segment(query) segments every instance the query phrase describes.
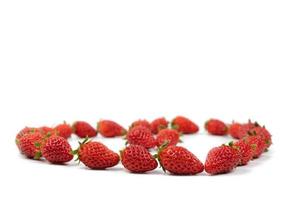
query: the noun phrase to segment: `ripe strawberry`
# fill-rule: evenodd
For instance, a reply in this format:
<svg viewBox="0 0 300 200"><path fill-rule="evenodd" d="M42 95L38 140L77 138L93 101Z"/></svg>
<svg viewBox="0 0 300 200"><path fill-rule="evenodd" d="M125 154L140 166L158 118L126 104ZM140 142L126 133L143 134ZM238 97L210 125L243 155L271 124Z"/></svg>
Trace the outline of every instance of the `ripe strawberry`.
<svg viewBox="0 0 300 200"><path fill-rule="evenodd" d="M74 123L73 126L72 125L74 131L77 136L81 138L90 137L95 137L97 134L96 130L89 124L87 122L83 121L78 121Z"/></svg>
<svg viewBox="0 0 300 200"><path fill-rule="evenodd" d="M266 145L263 138L259 135L255 135L257 134L254 132L249 132L250 135L246 137L245 136L245 141L254 148L253 157L253 158L257 158L260 157L261 154L265 151L266 147Z"/></svg>
<svg viewBox="0 0 300 200"><path fill-rule="evenodd" d="M228 130L228 129L225 123L217 119L212 119L208 120L205 124L205 129L206 129L208 133L215 135L226 135Z"/></svg>
<svg viewBox="0 0 300 200"><path fill-rule="evenodd" d="M151 132L151 130L143 126L136 126L132 128L131 128L126 136L128 145L129 144L139 145L143 146L148 149L156 146L156 141Z"/></svg>
<svg viewBox="0 0 300 200"><path fill-rule="evenodd" d="M40 148L42 140L43 140L43 134L39 131L35 131L35 132L28 134L24 135L20 138L19 143L20 152L29 158L39 159L41 156Z"/></svg>
<svg viewBox="0 0 300 200"><path fill-rule="evenodd" d="M64 123L57 125L54 129L54 130L57 134L57 135L65 138L66 139L70 137L73 132L73 130L71 126L65 122Z"/></svg>
<svg viewBox="0 0 300 200"><path fill-rule="evenodd" d="M254 152L254 148L249 144L247 143L245 139L241 139L237 141L232 144L239 150L241 158L241 160L239 164L240 165L246 165L252 158Z"/></svg>
<svg viewBox="0 0 300 200"><path fill-rule="evenodd" d="M161 147L157 155L159 161L164 171L168 171L173 174L180 175L194 175L200 173L204 170L204 167L200 160L192 153L190 151L183 147L177 146L168 146L166 147Z"/></svg>
<svg viewBox="0 0 300 200"><path fill-rule="evenodd" d="M180 135L177 130L173 129L163 129L162 131L161 129L157 135L156 141L157 139L157 145L158 147L162 145L167 142L167 145L175 145L180 141L179 139Z"/></svg>
<svg viewBox="0 0 300 200"><path fill-rule="evenodd" d="M115 166L119 163L119 155L108 148L103 144L99 142L89 141L87 141L87 139L81 143L78 149L73 152L73 153L78 155L78 159L88 167L92 169L104 169Z"/></svg>
<svg viewBox="0 0 300 200"><path fill-rule="evenodd" d="M149 122L146 120L139 119L139 120L134 121L131 125L129 129L131 129L137 126L143 126L151 130L151 126Z"/></svg>
<svg viewBox="0 0 300 200"><path fill-rule="evenodd" d="M163 117L159 118L158 118L152 121L150 125L151 125L151 130L153 134L157 134L159 131L168 127L168 121Z"/></svg>
<svg viewBox="0 0 300 200"><path fill-rule="evenodd" d="M16 136L15 141L16 144L19 149L20 149L20 147L19 142L21 138L25 135L35 132L36 129L31 127L26 127L21 130L19 132Z"/></svg>
<svg viewBox="0 0 300 200"><path fill-rule="evenodd" d="M149 171L151 171L157 168L158 164L156 160L148 151L145 147L138 145L130 145L120 152L121 160L122 163L125 168L130 171L134 173L143 173Z"/></svg>
<svg viewBox="0 0 300 200"><path fill-rule="evenodd" d="M232 146L230 142L230 146L224 145L217 147L214 148L210 150L207 156L205 164L205 171L210 174L218 174L230 172L232 170L240 163L240 154L236 147Z"/></svg>
<svg viewBox="0 0 300 200"><path fill-rule="evenodd" d="M199 129L198 125L193 122L189 119L185 117L181 116L178 116L172 120L171 124L173 129L175 129L180 132L184 134L189 134L196 133L200 130Z"/></svg>
<svg viewBox="0 0 300 200"><path fill-rule="evenodd" d="M63 163L68 162L73 159L72 150L70 145L67 140L63 137L59 136L50 136L52 137L48 138L42 146L41 149L42 154L45 159L52 163L56 163L59 164Z"/></svg>
<svg viewBox="0 0 300 200"><path fill-rule="evenodd" d="M256 126L257 126L257 123L252 123L249 119L249 122L244 124L237 123L233 122L230 126L229 124L229 129L228 131L230 135L234 138L238 139L242 139L243 137L247 136L249 131Z"/></svg>
<svg viewBox="0 0 300 200"><path fill-rule="evenodd" d="M47 126L41 126L43 127L39 127L38 129L43 135L52 134L54 130L54 129Z"/></svg>
<svg viewBox="0 0 300 200"><path fill-rule="evenodd" d="M265 144L265 147L266 149L270 147L272 143L272 140L271 135L267 129L263 126L264 127L257 126L255 127L250 131L252 132L256 134L256 135L260 135L262 138Z"/></svg>
<svg viewBox="0 0 300 200"><path fill-rule="evenodd" d="M102 120L98 122L97 126L97 130L102 136L107 137L112 137L125 135L127 132L122 126L113 121L107 120Z"/></svg>

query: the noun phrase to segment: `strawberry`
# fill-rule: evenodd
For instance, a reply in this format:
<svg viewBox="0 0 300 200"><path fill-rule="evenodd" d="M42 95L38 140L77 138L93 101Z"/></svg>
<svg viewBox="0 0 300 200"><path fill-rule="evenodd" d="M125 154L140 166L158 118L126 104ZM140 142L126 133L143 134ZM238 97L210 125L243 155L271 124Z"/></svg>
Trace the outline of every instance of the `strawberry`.
<svg viewBox="0 0 300 200"><path fill-rule="evenodd" d="M228 130L228 129L225 123L217 119L212 119L208 120L205 124L205 128L207 131L209 133L213 135L226 135Z"/></svg>
<svg viewBox="0 0 300 200"><path fill-rule="evenodd" d="M252 158L254 151L253 145L252 147L251 145L247 143L245 139L241 139L237 141L232 144L239 150L241 158L241 160L239 164L240 165L246 165Z"/></svg>
<svg viewBox="0 0 300 200"><path fill-rule="evenodd" d="M229 146L225 145L213 148L210 150L207 156L205 164L205 171L210 174L218 174L227 173L233 170L240 162L240 154L237 148L230 143Z"/></svg>
<svg viewBox="0 0 300 200"><path fill-rule="evenodd" d="M103 144L99 142L90 141L86 138L80 145L78 149L73 152L73 154L77 154L78 155L78 159L88 167L92 169L104 169L115 166L119 163L119 155L111 150Z"/></svg>
<svg viewBox="0 0 300 200"><path fill-rule="evenodd" d="M158 118L154 120L150 123L152 133L155 134L157 134L159 131L168 127L168 121L163 117L159 118Z"/></svg>
<svg viewBox="0 0 300 200"><path fill-rule="evenodd" d="M127 135L126 136L128 145L129 144L139 145L143 146L148 149L156 146L156 141L152 134L151 130L145 127L140 125L141 126L136 126L130 129Z"/></svg>
<svg viewBox="0 0 300 200"><path fill-rule="evenodd" d="M272 143L272 140L271 135L267 129L266 130L265 126L261 127L259 126L254 127L251 131L252 133L253 131L256 135L260 135L262 138L265 144L265 147L266 149L270 147Z"/></svg>
<svg viewBox="0 0 300 200"><path fill-rule="evenodd" d="M184 134L189 134L196 133L200 130L199 129L198 125L193 122L189 119L185 117L182 116L178 116L174 118L171 123L173 129L175 129L180 132Z"/></svg>
<svg viewBox="0 0 300 200"><path fill-rule="evenodd" d="M45 159L52 163L56 163L59 164L63 163L68 162L73 159L72 150L70 145L67 140L63 137L59 136L53 136L49 138L48 138L42 146L41 149L42 154Z"/></svg>
<svg viewBox="0 0 300 200"><path fill-rule="evenodd" d="M149 122L148 121L143 119L144 120L140 119L135 121L131 124L131 125L129 129L133 128L137 126L143 126L151 130L151 126Z"/></svg>
<svg viewBox="0 0 300 200"><path fill-rule="evenodd" d="M180 175L194 175L200 173L204 170L204 167L200 160L192 153L190 151L183 147L177 146L162 146L159 150L157 156L160 163L164 171L168 171L173 174Z"/></svg>
<svg viewBox="0 0 300 200"><path fill-rule="evenodd" d="M77 136L81 138L90 137L95 137L97 134L96 130L89 124L87 122L83 121L78 121L74 123L73 126L72 125L74 131Z"/></svg>
<svg viewBox="0 0 300 200"><path fill-rule="evenodd" d="M38 130L44 135L46 135L50 133L51 135L53 133L54 129L50 127L46 126L41 126L43 127L39 127Z"/></svg>
<svg viewBox="0 0 300 200"><path fill-rule="evenodd" d="M249 131L258 125L256 124L258 123L252 123L249 119L249 122L244 124L237 123L233 122L230 126L229 124L229 129L228 131L230 135L234 138L238 139L242 139L243 137L247 136Z"/></svg>
<svg viewBox="0 0 300 200"><path fill-rule="evenodd" d="M143 173L149 171L151 171L157 168L158 164L156 160L148 151L145 147L138 145L130 145L120 152L121 160L121 162L126 169L134 173Z"/></svg>
<svg viewBox="0 0 300 200"><path fill-rule="evenodd" d="M16 136L15 141L16 144L19 149L20 149L20 147L19 142L21 138L25 135L35 132L36 129L31 127L26 127L21 130L19 132Z"/></svg>
<svg viewBox="0 0 300 200"><path fill-rule="evenodd" d="M66 139L70 137L73 132L73 130L71 126L65 122L64 123L57 125L54 129L54 130L57 134L57 135L65 138Z"/></svg>
<svg viewBox="0 0 300 200"><path fill-rule="evenodd" d="M162 145L167 142L168 145L175 145L180 141L179 136L180 138L180 135L177 130L173 129L162 129L162 131L161 129L157 135L157 139L156 137L157 143L157 145L158 147Z"/></svg>
<svg viewBox="0 0 300 200"><path fill-rule="evenodd" d="M29 158L39 159L41 156L40 148L42 140L43 140L43 134L39 131L35 131L35 132L28 134L24 135L20 138L19 143L20 152Z"/></svg>
<svg viewBox="0 0 300 200"><path fill-rule="evenodd" d="M102 120L98 122L97 126L97 130L102 136L107 137L112 137L125 135L127 132L122 126L115 122L110 120Z"/></svg>
<svg viewBox="0 0 300 200"><path fill-rule="evenodd" d="M245 137L245 141L254 148L253 157L253 158L257 158L261 156L260 155L264 152L266 148L266 144L264 140L261 135L256 135L256 133L254 132L249 132L249 136Z"/></svg>

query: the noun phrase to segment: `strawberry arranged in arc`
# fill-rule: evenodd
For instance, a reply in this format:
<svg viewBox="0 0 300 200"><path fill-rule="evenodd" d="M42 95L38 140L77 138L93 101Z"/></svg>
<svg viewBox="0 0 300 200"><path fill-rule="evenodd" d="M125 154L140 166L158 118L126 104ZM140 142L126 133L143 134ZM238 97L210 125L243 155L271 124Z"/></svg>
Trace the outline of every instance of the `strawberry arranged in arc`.
<svg viewBox="0 0 300 200"><path fill-rule="evenodd" d="M77 136L81 138L90 137L95 137L97 135L97 131L88 123L84 121L78 121L74 123L72 127L73 127L74 131L74 132Z"/></svg>
<svg viewBox="0 0 300 200"><path fill-rule="evenodd" d="M59 164L71 161L73 158L72 150L70 145L67 140L63 137L59 136L50 136L52 137L48 138L42 146L41 149L42 154L45 159L52 163Z"/></svg>
<svg viewBox="0 0 300 200"><path fill-rule="evenodd" d="M167 145L176 145L180 140L180 135L178 131L174 129L163 129L162 131L161 129L157 135L157 139L156 137L158 147L162 145L167 142Z"/></svg>
<svg viewBox="0 0 300 200"><path fill-rule="evenodd" d="M148 149L153 148L156 146L156 141L152 134L151 130L143 126L136 126L132 128L131 128L126 136L127 142L129 144L139 145L143 146Z"/></svg>
<svg viewBox="0 0 300 200"><path fill-rule="evenodd" d="M119 163L119 155L111 150L103 144L99 142L91 141L89 141L87 137L80 145L78 149L74 151L73 150L73 154L77 155L79 160L80 161L85 165L91 169L104 169L115 166Z"/></svg>
<svg viewBox="0 0 300 200"><path fill-rule="evenodd" d="M149 123L150 122L144 119L140 119L135 121L131 124L131 125L129 129L129 130L137 126L143 126L151 130L151 124Z"/></svg>
<svg viewBox="0 0 300 200"><path fill-rule="evenodd" d="M252 159L254 152L255 147L252 146L246 142L246 139L241 139L237 141L232 144L238 149L241 157L241 160L239 164L240 166L245 165Z"/></svg>
<svg viewBox="0 0 300 200"><path fill-rule="evenodd" d="M212 119L208 120L205 124L205 128L207 131L209 133L213 135L217 135L221 136L222 135L226 135L228 130L228 129L227 125L223 122L217 119Z"/></svg>
<svg viewBox="0 0 300 200"><path fill-rule="evenodd" d="M34 132L29 134L23 135L24 136L20 138L19 143L20 152L29 158L38 159L42 156L41 155L40 149L42 141L44 137L42 133L40 131L36 131Z"/></svg>
<svg viewBox="0 0 300 200"><path fill-rule="evenodd" d="M232 145L232 143L231 142L228 146L224 145L217 147L211 149L208 154L205 163L205 171L210 174L218 174L227 173L233 170L240 162L241 157L239 152L237 148Z"/></svg>
<svg viewBox="0 0 300 200"><path fill-rule="evenodd" d="M143 173L149 171L151 171L157 168L158 164L155 158L150 154L146 148L140 145L130 145L120 152L121 162L126 169L134 173Z"/></svg>
<svg viewBox="0 0 300 200"><path fill-rule="evenodd" d="M115 122L110 120L100 120L97 125L97 130L102 136L107 137L114 137L119 136L126 135L127 132L126 129L122 127L122 126Z"/></svg>
<svg viewBox="0 0 300 200"><path fill-rule="evenodd" d="M155 134L157 134L160 130L165 129L168 127L168 123L170 123L163 117L159 118L158 118L154 120L150 123L152 133Z"/></svg>
<svg viewBox="0 0 300 200"><path fill-rule="evenodd" d="M65 121L64 123L57 125L54 129L54 130L56 133L58 135L65 138L66 139L70 137L73 132L73 128L68 124Z"/></svg>
<svg viewBox="0 0 300 200"><path fill-rule="evenodd" d="M184 147L174 146L168 146L166 147L163 145L158 152L157 156L160 163L164 171L168 171L173 174L180 175L194 175L200 173L204 170L204 167L202 163L195 155L185 148Z"/></svg>
<svg viewBox="0 0 300 200"><path fill-rule="evenodd" d="M175 129L180 132L184 134L191 134L196 133L200 130L199 129L198 125L189 119L185 117L181 116L178 116L174 118L171 123L172 128Z"/></svg>

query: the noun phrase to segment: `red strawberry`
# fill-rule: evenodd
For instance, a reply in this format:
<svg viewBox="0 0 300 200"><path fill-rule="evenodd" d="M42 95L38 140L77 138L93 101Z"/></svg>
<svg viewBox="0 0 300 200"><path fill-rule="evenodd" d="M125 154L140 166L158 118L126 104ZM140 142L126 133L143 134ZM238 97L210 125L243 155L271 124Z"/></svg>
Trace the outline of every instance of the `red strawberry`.
<svg viewBox="0 0 300 200"><path fill-rule="evenodd" d="M163 117L159 118L158 118L152 121L150 125L151 125L151 130L153 134L157 134L159 131L168 127L168 121Z"/></svg>
<svg viewBox="0 0 300 200"><path fill-rule="evenodd" d="M67 140L63 137L59 136L53 136L48 139L45 142L42 146L41 151L44 158L50 162L53 163L61 164L62 163L68 162L73 159L72 150L70 145Z"/></svg>
<svg viewBox="0 0 300 200"><path fill-rule="evenodd" d="M19 132L16 136L15 141L18 148L20 149L20 147L19 142L21 138L25 135L35 132L36 129L31 127L26 127L21 130Z"/></svg>
<svg viewBox="0 0 300 200"><path fill-rule="evenodd" d="M138 145L130 145L120 152L121 157L121 161L124 167L128 170L135 173L143 173L149 171L151 171L157 168L158 164L156 160L148 151L145 147Z"/></svg>
<svg viewBox="0 0 300 200"><path fill-rule="evenodd" d="M249 122L244 124L237 123L233 122L230 126L229 124L229 129L228 131L230 135L234 138L238 139L242 139L243 137L247 136L249 131L257 125L258 124L252 123L249 119Z"/></svg>
<svg viewBox="0 0 300 200"><path fill-rule="evenodd" d="M217 119L212 119L208 120L205 124L205 129L206 129L208 133L215 135L226 135L228 130L228 129L225 123Z"/></svg>
<svg viewBox="0 0 300 200"><path fill-rule="evenodd" d="M38 131L35 131L35 132L28 134L22 136L19 141L20 152L29 158L39 159L41 156L40 148L42 140L43 140L43 134Z"/></svg>
<svg viewBox="0 0 300 200"><path fill-rule="evenodd" d="M71 126L65 122L64 123L57 125L54 129L54 130L57 134L57 135L65 138L66 139L70 137L73 132L73 130Z"/></svg>
<svg viewBox="0 0 300 200"><path fill-rule="evenodd" d="M207 156L205 164L205 171L210 174L217 174L226 173L232 171L240 162L240 154L238 150L233 146L221 145L223 146L216 147L210 150Z"/></svg>
<svg viewBox="0 0 300 200"><path fill-rule="evenodd" d="M200 160L192 153L190 151L183 147L177 146L167 146L166 148L162 147L158 152L157 156L160 163L164 171L166 170L173 174L180 175L194 175L200 173L204 170L204 167Z"/></svg>
<svg viewBox="0 0 300 200"><path fill-rule="evenodd" d="M189 134L196 133L200 130L199 129L198 125L193 122L189 119L185 117L181 116L178 116L172 120L171 124L173 129L177 129L176 130L183 133L184 134Z"/></svg>
<svg viewBox="0 0 300 200"><path fill-rule="evenodd" d="M81 142L79 149L74 152L74 154L78 154L78 159L88 167L92 169L104 169L115 166L119 163L119 155L108 148L103 144L99 142L89 141L85 140L82 144Z"/></svg>
<svg viewBox="0 0 300 200"><path fill-rule="evenodd" d="M250 135L246 137L245 136L245 140L249 145L253 146L254 150L253 154L253 158L257 158L260 157L261 154L265 151L266 147L265 141L264 140L260 135L256 135L255 132L249 132Z"/></svg>
<svg viewBox="0 0 300 200"><path fill-rule="evenodd" d="M175 145L180 141L179 139L180 135L177 130L173 129L163 129L162 131L161 129L157 135L157 139L156 137L158 147L162 145L166 142L167 142L167 145Z"/></svg>
<svg viewBox="0 0 300 200"><path fill-rule="evenodd" d="M254 127L251 131L252 132L256 134L256 135L260 135L262 138L265 144L265 147L266 149L270 147L272 143L272 140L271 135L267 129L263 126L264 127L256 126L258 127Z"/></svg>
<svg viewBox="0 0 300 200"><path fill-rule="evenodd" d="M81 138L90 137L95 137L97 134L96 130L89 124L86 122L82 121L78 121L73 124L73 129L76 135Z"/></svg>
<svg viewBox="0 0 300 200"><path fill-rule="evenodd" d="M122 126L113 121L107 120L102 120L98 122L97 126L97 130L102 136L107 137L112 137L125 135L127 132Z"/></svg>
<svg viewBox="0 0 300 200"><path fill-rule="evenodd" d="M46 135L50 133L51 135L53 133L54 129L47 126L41 126L43 127L39 127L38 130L44 135Z"/></svg>
<svg viewBox="0 0 300 200"><path fill-rule="evenodd" d="M131 128L126 136L128 144L140 145L143 146L148 149L156 146L156 141L151 132L151 130L143 126L136 126L132 128Z"/></svg>
<svg viewBox="0 0 300 200"><path fill-rule="evenodd" d="M151 130L151 126L149 122L146 120L139 119L139 120L134 121L131 125L129 129L130 129L137 126L143 126Z"/></svg>
<svg viewBox="0 0 300 200"><path fill-rule="evenodd" d="M249 144L247 143L245 139L241 139L237 141L232 144L239 150L241 158L241 160L239 164L240 165L246 165L252 158L254 152L254 148Z"/></svg>

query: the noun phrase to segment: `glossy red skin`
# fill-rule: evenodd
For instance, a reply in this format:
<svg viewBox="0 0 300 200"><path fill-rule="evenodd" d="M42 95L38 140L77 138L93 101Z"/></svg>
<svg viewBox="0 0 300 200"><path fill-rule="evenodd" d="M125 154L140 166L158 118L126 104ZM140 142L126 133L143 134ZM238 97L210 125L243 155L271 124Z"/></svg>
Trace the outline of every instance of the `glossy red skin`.
<svg viewBox="0 0 300 200"><path fill-rule="evenodd" d="M73 126L74 132L77 136L81 138L90 137L95 137L97 135L97 131L88 123L83 121L78 121L73 124Z"/></svg>
<svg viewBox="0 0 300 200"><path fill-rule="evenodd" d="M46 126L41 126L43 127L39 127L38 130L44 135L49 134L47 133L52 133L54 129L50 127Z"/></svg>
<svg viewBox="0 0 300 200"><path fill-rule="evenodd" d="M151 130L153 134L157 134L159 131L168 127L168 121L163 117L159 118L158 118L152 121L150 125L151 126Z"/></svg>
<svg viewBox="0 0 300 200"><path fill-rule="evenodd" d="M207 131L209 133L213 135L220 135L218 136L226 135L228 131L228 128L225 123L217 119L212 119L208 120L205 124L205 128Z"/></svg>
<svg viewBox="0 0 300 200"><path fill-rule="evenodd" d="M241 158L241 160L239 164L240 166L244 165L248 165L246 164L252 159L254 152L254 148L243 139L239 139L241 140L236 141L233 145L238 148Z"/></svg>
<svg viewBox="0 0 300 200"><path fill-rule="evenodd" d="M103 144L99 142L88 142L88 143L81 145L78 152L79 159L83 164L92 169L104 169L115 166L119 163L119 155L108 148Z"/></svg>
<svg viewBox="0 0 300 200"><path fill-rule="evenodd" d="M143 146L148 149L153 148L156 146L156 141L152 134L151 130L143 126L136 126L132 128L131 128L126 136L128 144L136 145L140 145Z"/></svg>
<svg viewBox="0 0 300 200"><path fill-rule="evenodd" d="M200 173L204 170L204 167L202 163L195 155L185 148L184 147L174 146L169 146L164 149L160 151L158 155L161 166L166 170L173 174L180 175L194 175Z"/></svg>
<svg viewBox="0 0 300 200"><path fill-rule="evenodd" d="M64 124L60 124L55 127L54 130L58 136L64 137L66 139L70 137L73 132L73 130L71 126L69 124L63 123Z"/></svg>
<svg viewBox="0 0 300 200"><path fill-rule="evenodd" d="M102 120L100 121L99 121L97 126L97 130L102 136L107 137L112 137L121 136L127 133L126 129L122 127L122 126L115 122L110 120Z"/></svg>
<svg viewBox="0 0 300 200"><path fill-rule="evenodd" d="M256 135L260 135L262 138L264 142L265 146L265 148L269 148L270 147L272 143L272 138L270 137L272 137L268 130L264 127L255 127L250 131L252 132L256 134Z"/></svg>
<svg viewBox="0 0 300 200"><path fill-rule="evenodd" d="M177 116L176 118L172 120L172 127L178 131L184 134L193 134L198 132L199 130L199 129L198 125L193 122L189 119L185 117L181 116Z"/></svg>
<svg viewBox="0 0 300 200"><path fill-rule="evenodd" d="M249 123L242 124L238 123L234 123L230 125L229 124L229 128L228 132L233 138L237 139L241 139L248 135L248 132L255 127L255 124L251 122L247 122Z"/></svg>
<svg viewBox="0 0 300 200"><path fill-rule="evenodd" d="M146 120L139 119L139 120L134 121L130 127L130 129L137 126L143 126L151 130L151 126L149 122Z"/></svg>
<svg viewBox="0 0 300 200"><path fill-rule="evenodd" d="M205 164L205 171L208 173L213 175L227 173L233 170L240 162L241 157L238 150L232 147L223 145L222 146L216 147L210 150L207 156Z"/></svg>
<svg viewBox="0 0 300 200"><path fill-rule="evenodd" d="M246 142L254 148L253 157L254 158L259 158L263 152L264 152L266 148L266 144L263 139L260 135L251 135L253 136L249 136L245 137Z"/></svg>
<svg viewBox="0 0 300 200"><path fill-rule="evenodd" d="M72 150L70 145L67 140L63 137L59 136L51 136L51 137L46 140L46 141L42 146L41 151L42 149L42 154L45 159L52 163L59 164L60 164L71 161L73 159Z"/></svg>
<svg viewBox="0 0 300 200"><path fill-rule="evenodd" d="M35 132L36 129L31 127L24 127L23 129L19 131L19 132L16 136L15 141L18 148L20 151L19 141L23 136L31 133Z"/></svg>
<svg viewBox="0 0 300 200"><path fill-rule="evenodd" d="M40 153L40 145L38 146L35 144L42 144L43 134L38 131L36 131L33 133L27 134L20 138L19 142L20 152L29 158L34 158L39 151Z"/></svg>
<svg viewBox="0 0 300 200"><path fill-rule="evenodd" d="M138 145L131 145L127 147L121 152L121 161L124 167L128 170L134 173L144 173L148 171L151 171L157 168L158 164L156 160L148 151L145 147Z"/></svg>
<svg viewBox="0 0 300 200"><path fill-rule="evenodd" d="M161 129L157 135L157 139L156 137L157 143L157 145L158 147L162 145L166 142L168 142L168 145L176 145L179 141L180 135L178 131L173 129L162 129L162 131Z"/></svg>

